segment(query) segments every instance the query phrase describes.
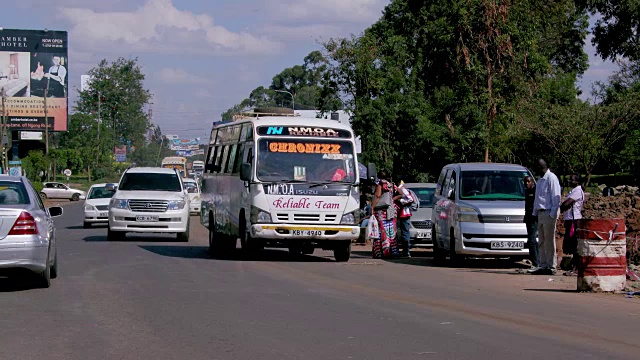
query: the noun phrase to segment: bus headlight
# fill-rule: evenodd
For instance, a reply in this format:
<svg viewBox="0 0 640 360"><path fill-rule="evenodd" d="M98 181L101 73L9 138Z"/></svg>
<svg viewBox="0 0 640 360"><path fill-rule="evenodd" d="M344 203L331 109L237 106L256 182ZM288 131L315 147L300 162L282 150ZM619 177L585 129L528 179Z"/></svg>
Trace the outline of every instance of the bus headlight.
<svg viewBox="0 0 640 360"><path fill-rule="evenodd" d="M342 216L340 223L342 225L354 225L358 222L357 221L355 214L352 212L353 213L349 213Z"/></svg>
<svg viewBox="0 0 640 360"><path fill-rule="evenodd" d="M260 209L256 207L252 206L251 211L251 215L250 219L252 223L270 223L272 222L271 215L267 212Z"/></svg>

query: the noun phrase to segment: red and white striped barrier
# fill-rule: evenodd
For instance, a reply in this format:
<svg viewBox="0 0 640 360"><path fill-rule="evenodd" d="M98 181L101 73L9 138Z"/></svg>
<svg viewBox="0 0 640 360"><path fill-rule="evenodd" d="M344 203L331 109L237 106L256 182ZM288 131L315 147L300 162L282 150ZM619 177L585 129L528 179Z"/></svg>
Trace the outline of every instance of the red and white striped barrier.
<svg viewBox="0 0 640 360"><path fill-rule="evenodd" d="M624 219L582 219L578 226L578 253L579 257L577 285L578 291L602 292L619 292L624 291L626 284L626 228Z"/></svg>

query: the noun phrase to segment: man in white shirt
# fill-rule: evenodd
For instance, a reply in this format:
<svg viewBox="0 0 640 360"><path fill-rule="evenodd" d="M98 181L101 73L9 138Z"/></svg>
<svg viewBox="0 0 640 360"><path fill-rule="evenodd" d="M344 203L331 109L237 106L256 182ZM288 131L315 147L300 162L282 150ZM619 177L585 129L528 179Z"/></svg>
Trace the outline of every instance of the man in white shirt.
<svg viewBox="0 0 640 360"><path fill-rule="evenodd" d="M561 198L561 187L558 178L554 173L550 171L548 163L543 159L539 159L538 163L541 176L536 185L536 191L534 203L533 216L537 216L538 222L539 256L540 259L539 268L531 273L538 275L550 275L555 274L557 265L556 246L556 223L558 218Z"/></svg>

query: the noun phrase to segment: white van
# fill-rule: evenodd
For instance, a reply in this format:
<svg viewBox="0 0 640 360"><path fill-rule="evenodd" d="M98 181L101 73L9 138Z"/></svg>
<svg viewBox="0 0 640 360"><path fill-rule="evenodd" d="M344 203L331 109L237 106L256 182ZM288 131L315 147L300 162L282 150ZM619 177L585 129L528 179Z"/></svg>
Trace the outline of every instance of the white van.
<svg viewBox="0 0 640 360"><path fill-rule="evenodd" d="M525 176L532 176L528 169L520 165L491 163L461 163L446 165L442 170L437 185L432 214L434 246L434 257L439 261L448 255L452 259L465 256L518 257L526 257L529 253L527 246L527 230L524 222L525 206L525 191L523 180Z"/></svg>

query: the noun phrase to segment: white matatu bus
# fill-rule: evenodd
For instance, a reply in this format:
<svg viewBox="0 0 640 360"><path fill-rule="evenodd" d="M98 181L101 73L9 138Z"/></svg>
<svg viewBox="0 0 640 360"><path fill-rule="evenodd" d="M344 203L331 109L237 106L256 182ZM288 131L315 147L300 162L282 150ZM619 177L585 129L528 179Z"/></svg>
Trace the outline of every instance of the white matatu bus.
<svg viewBox="0 0 640 360"><path fill-rule="evenodd" d="M359 172L353 131L349 126L330 120L280 116L263 116L218 125L212 128L202 183L201 223L209 229L209 250L212 255L222 255L234 249L238 237L244 251L253 252L268 247L288 248L291 255L312 254L315 248L333 250L336 261L348 261L351 253L351 241L359 237ZM367 171L371 174L376 174L372 163Z"/></svg>

